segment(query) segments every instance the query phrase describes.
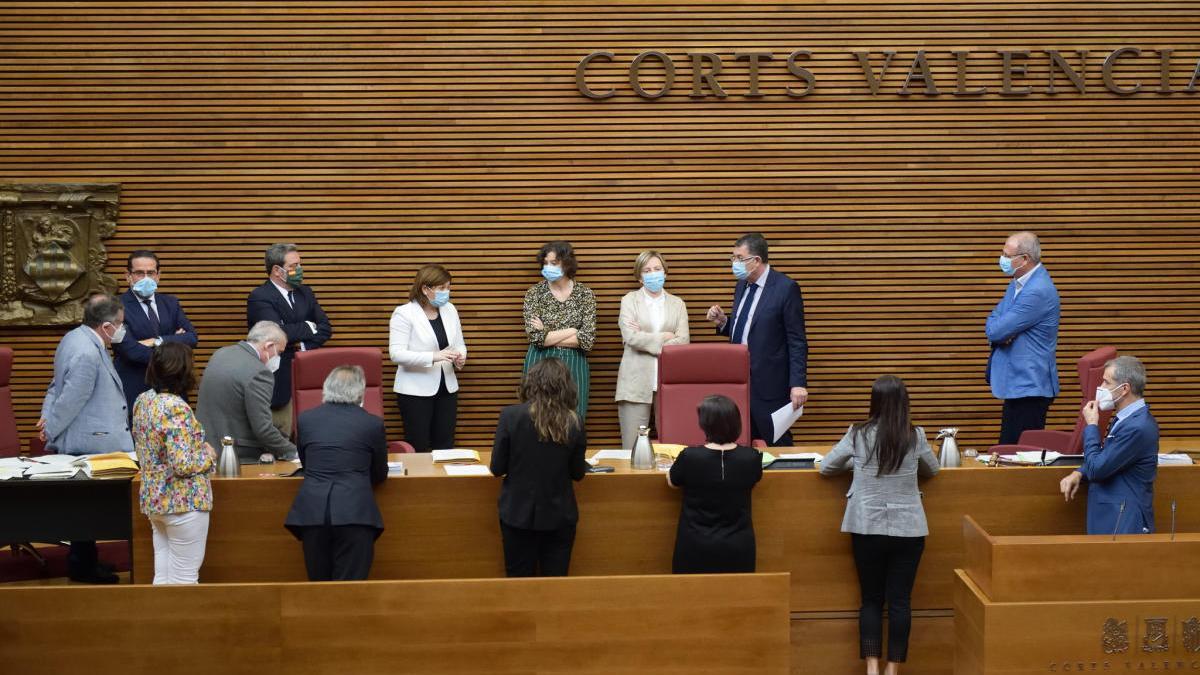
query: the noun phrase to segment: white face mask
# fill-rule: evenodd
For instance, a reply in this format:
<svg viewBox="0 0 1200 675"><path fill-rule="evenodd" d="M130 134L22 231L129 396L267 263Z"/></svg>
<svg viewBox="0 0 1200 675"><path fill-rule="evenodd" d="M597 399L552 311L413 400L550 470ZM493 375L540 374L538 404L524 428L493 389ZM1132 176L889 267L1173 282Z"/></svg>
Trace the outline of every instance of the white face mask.
<svg viewBox="0 0 1200 675"><path fill-rule="evenodd" d="M1110 390L1102 386L1098 386L1096 391L1096 395L1095 399L1100 410L1108 411L1115 408L1116 400Z"/></svg>
<svg viewBox="0 0 1200 675"><path fill-rule="evenodd" d="M126 334L126 327L123 323L119 328L117 328L110 338L110 343L115 344L122 342Z"/></svg>
<svg viewBox="0 0 1200 675"><path fill-rule="evenodd" d="M280 365L281 358L279 354L269 357L265 364L266 367L270 372L275 373L279 369ZM266 351L264 347L264 352Z"/></svg>

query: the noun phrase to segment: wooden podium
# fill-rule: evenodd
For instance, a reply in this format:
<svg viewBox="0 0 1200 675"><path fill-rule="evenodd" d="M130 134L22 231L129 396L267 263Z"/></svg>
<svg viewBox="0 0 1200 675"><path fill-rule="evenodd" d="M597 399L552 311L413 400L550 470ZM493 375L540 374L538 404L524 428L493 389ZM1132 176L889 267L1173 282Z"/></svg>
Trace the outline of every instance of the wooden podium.
<svg viewBox="0 0 1200 675"><path fill-rule="evenodd" d="M959 675L1078 672L1165 672L1200 671L1200 575L1194 574L1200 555L1200 533L1106 536L990 536L969 516L964 516L965 569L957 569L954 603L956 648L954 672Z"/></svg>

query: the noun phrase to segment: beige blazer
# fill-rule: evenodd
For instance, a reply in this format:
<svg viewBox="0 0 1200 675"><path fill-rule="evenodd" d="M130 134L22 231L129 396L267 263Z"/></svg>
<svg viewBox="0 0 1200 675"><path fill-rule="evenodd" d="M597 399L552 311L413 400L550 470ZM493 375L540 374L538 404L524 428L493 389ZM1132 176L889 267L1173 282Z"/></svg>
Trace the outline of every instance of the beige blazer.
<svg viewBox="0 0 1200 675"><path fill-rule="evenodd" d="M664 342L661 338L661 333L652 334L644 330L635 331L628 325L635 320L643 329L649 325L650 318L641 297L643 292L640 288L627 294L622 298L619 317L619 325L624 345L624 351L618 374L615 400L642 403L652 403L656 372L654 365L664 344L686 344L690 341L687 310L684 301L677 296L667 293L665 297L663 332L673 332L676 338Z"/></svg>

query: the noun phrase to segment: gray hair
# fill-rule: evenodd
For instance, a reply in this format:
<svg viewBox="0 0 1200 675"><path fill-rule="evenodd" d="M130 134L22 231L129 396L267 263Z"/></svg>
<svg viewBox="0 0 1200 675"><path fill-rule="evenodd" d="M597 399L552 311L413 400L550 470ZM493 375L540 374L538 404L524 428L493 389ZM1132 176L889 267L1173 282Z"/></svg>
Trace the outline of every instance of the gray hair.
<svg viewBox="0 0 1200 675"><path fill-rule="evenodd" d="M286 254L293 252L298 252L298 247L290 243L278 243L270 246L266 249L265 256L265 264L266 272L269 274L275 266L283 267L285 264Z"/></svg>
<svg viewBox="0 0 1200 675"><path fill-rule="evenodd" d="M286 334L278 324L270 321L258 321L250 330L246 338L246 342L252 343L258 345L262 345L269 342L273 343L286 344L287 340Z"/></svg>
<svg viewBox="0 0 1200 675"><path fill-rule="evenodd" d="M343 365L334 368L324 381L322 391L322 402L327 403L337 403L359 405L363 404L365 392L365 374L362 366L352 365Z"/></svg>
<svg viewBox="0 0 1200 675"><path fill-rule="evenodd" d="M759 257L762 263L768 263L769 259L768 250L768 242L762 234L758 233L751 233L740 236L734 243L734 248L745 245L751 255Z"/></svg>
<svg viewBox="0 0 1200 675"><path fill-rule="evenodd" d="M1016 253L1019 255L1025 255L1035 262L1040 262L1041 258L1041 250L1040 241L1037 235L1030 231L1021 231L1011 235L1016 245Z"/></svg>
<svg viewBox="0 0 1200 675"><path fill-rule="evenodd" d="M108 293L97 293L88 297L83 304L83 324L96 330L105 323L114 323L123 310L123 305L118 299Z"/></svg>
<svg viewBox="0 0 1200 675"><path fill-rule="evenodd" d="M1147 378L1144 365L1138 358L1128 355L1123 355L1107 361L1105 365L1106 369L1111 367L1113 371L1112 380L1117 384L1128 384L1132 393L1139 398L1143 396Z"/></svg>

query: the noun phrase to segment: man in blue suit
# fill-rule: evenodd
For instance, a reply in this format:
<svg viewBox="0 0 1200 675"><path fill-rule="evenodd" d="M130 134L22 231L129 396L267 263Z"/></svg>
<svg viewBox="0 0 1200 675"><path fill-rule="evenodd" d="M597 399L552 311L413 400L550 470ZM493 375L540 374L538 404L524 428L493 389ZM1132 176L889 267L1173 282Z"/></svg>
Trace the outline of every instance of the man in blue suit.
<svg viewBox="0 0 1200 675"><path fill-rule="evenodd" d="M1033 232L1019 232L1008 237L999 260L1001 270L1012 278L1003 298L994 308L986 322L986 333L991 349L986 376L994 396L1004 401L999 444L1016 444L1024 430L1045 428L1046 412L1059 392L1056 356L1060 311L1059 294L1049 274L1041 263L1040 241Z"/></svg>
<svg viewBox="0 0 1200 675"><path fill-rule="evenodd" d="M1157 424L1143 398L1146 379L1145 367L1136 357L1125 355L1109 361L1106 365L1102 384L1097 388L1096 399L1087 403L1082 412L1087 425L1084 431L1085 463L1061 481L1060 489L1067 501L1074 498L1082 480L1088 480L1087 534L1133 534L1154 532L1153 485L1157 470L1159 432ZM1099 410L1116 410L1102 445L1099 427Z"/></svg>
<svg viewBox="0 0 1200 675"><path fill-rule="evenodd" d="M280 356L279 366L275 373L271 406L274 425L286 436L292 436L292 388L291 365L296 352L320 348L332 335L332 326L310 287L303 284L303 269L298 248L292 244L274 244L265 251L265 264L268 280L248 294L247 323L249 329L262 320L278 324L287 336L288 346Z"/></svg>
<svg viewBox="0 0 1200 675"><path fill-rule="evenodd" d="M135 250L129 256L127 262L127 281L130 289L119 297L123 305L127 338L113 345L115 367L121 379L127 403L127 410L131 419L134 402L138 396L149 388L145 381L145 372L155 347L166 341L181 342L194 349L198 342L197 334L178 301L174 296L157 292L160 275L159 259L152 250Z"/></svg>
<svg viewBox="0 0 1200 675"><path fill-rule="evenodd" d="M790 446L794 443L789 429L775 440L771 413L790 402L795 410L800 408L808 398L806 370L808 349L805 327L803 301L800 286L781 272L771 269L768 263L768 243L760 233L743 235L735 242L731 257L732 272L738 280L735 288L732 318L727 316L719 305L711 306L706 317L715 324L718 334L729 336L731 343L748 345L751 367L751 398L750 413L752 438L765 440L774 446Z"/></svg>

